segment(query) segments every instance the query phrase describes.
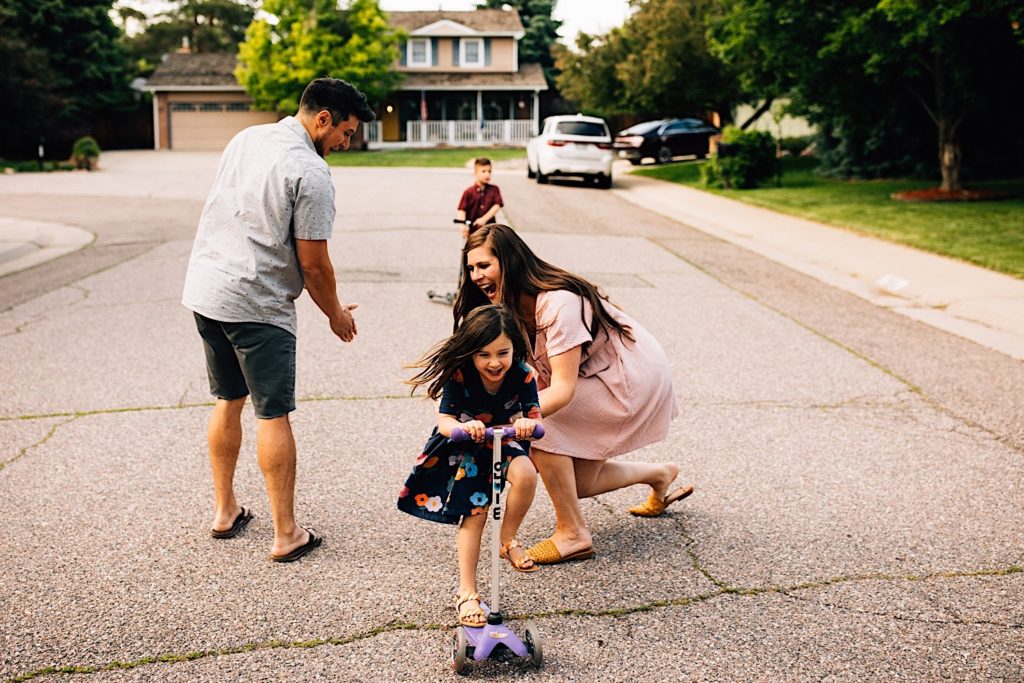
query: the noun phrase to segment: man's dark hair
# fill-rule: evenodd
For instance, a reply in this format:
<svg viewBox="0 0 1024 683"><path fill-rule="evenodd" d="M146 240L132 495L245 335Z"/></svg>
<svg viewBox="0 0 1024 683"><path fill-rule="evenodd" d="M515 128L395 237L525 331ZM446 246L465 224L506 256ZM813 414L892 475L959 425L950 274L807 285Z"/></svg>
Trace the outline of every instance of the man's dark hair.
<svg viewBox="0 0 1024 683"><path fill-rule="evenodd" d="M369 106L365 95L348 82L338 79L325 77L315 79L308 84L303 93L300 102L300 109L312 114L326 109L331 115L332 125L336 126L354 114L360 121L367 123L375 120L375 114Z"/></svg>
<svg viewBox="0 0 1024 683"><path fill-rule="evenodd" d="M492 164L490 159L486 157L479 157L474 160L474 167L483 166L491 166Z"/></svg>

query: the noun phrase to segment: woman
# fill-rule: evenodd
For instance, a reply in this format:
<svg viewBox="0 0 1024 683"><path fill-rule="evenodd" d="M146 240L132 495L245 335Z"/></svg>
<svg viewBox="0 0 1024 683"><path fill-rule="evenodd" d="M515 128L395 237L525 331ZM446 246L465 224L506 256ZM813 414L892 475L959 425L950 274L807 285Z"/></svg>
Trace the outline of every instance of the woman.
<svg viewBox="0 0 1024 683"><path fill-rule="evenodd" d="M664 439L677 410L668 361L659 344L642 326L609 303L593 283L540 260L510 227L493 223L474 232L463 245L463 279L454 306L456 329L472 309L490 303L504 303L515 315L528 343L528 360L537 370L541 412L545 418L546 437L533 445L532 455L556 510L555 534L526 551L536 564L549 564L593 557L592 538L577 501L638 483L652 487L648 501L629 510L637 516L659 516L667 506L692 494L692 485L669 490L680 469L675 463L618 462L609 459Z"/></svg>

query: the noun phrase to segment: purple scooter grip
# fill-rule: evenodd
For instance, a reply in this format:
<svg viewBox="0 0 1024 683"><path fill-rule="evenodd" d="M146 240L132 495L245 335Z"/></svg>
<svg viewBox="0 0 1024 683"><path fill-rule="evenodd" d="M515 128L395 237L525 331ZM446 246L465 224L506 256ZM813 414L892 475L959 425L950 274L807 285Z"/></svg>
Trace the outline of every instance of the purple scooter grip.
<svg viewBox="0 0 1024 683"><path fill-rule="evenodd" d="M459 427L455 427L451 433L450 440L456 442L461 441L472 440L467 432ZM539 424L535 426L531 439L541 439L544 435L544 427ZM502 427L502 433L505 438L511 438L515 437L515 428L510 426ZM494 433L494 428L487 427L485 431L485 439L489 441L493 439Z"/></svg>

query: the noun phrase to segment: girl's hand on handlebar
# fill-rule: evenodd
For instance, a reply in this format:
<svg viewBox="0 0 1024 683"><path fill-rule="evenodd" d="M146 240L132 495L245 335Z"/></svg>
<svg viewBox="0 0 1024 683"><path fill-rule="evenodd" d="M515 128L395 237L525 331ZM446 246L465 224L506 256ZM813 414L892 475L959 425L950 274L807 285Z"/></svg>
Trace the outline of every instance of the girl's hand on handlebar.
<svg viewBox="0 0 1024 683"><path fill-rule="evenodd" d="M470 420L459 425L474 441L479 443L484 441L486 436L485 432L486 428L485 424L481 421L477 420Z"/></svg>
<svg viewBox="0 0 1024 683"><path fill-rule="evenodd" d="M532 438L534 433L535 427L539 424L536 420L524 417L516 420L513 425L516 431L516 440L523 440Z"/></svg>

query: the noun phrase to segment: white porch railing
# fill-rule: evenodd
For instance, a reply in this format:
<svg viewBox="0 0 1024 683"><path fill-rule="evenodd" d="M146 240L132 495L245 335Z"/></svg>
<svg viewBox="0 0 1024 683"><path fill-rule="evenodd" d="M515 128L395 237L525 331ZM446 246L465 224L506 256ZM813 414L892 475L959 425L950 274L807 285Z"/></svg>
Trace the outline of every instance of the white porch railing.
<svg viewBox="0 0 1024 683"><path fill-rule="evenodd" d="M371 121L373 122L363 124L364 126L364 136L367 143L379 143L381 140L381 131L382 125L380 121Z"/></svg>
<svg viewBox="0 0 1024 683"><path fill-rule="evenodd" d="M406 126L406 143L428 146L433 144L462 145L475 145L483 143L497 143L513 145L525 145L536 133L533 120L490 120L484 121L429 120L425 121L407 121Z"/></svg>

